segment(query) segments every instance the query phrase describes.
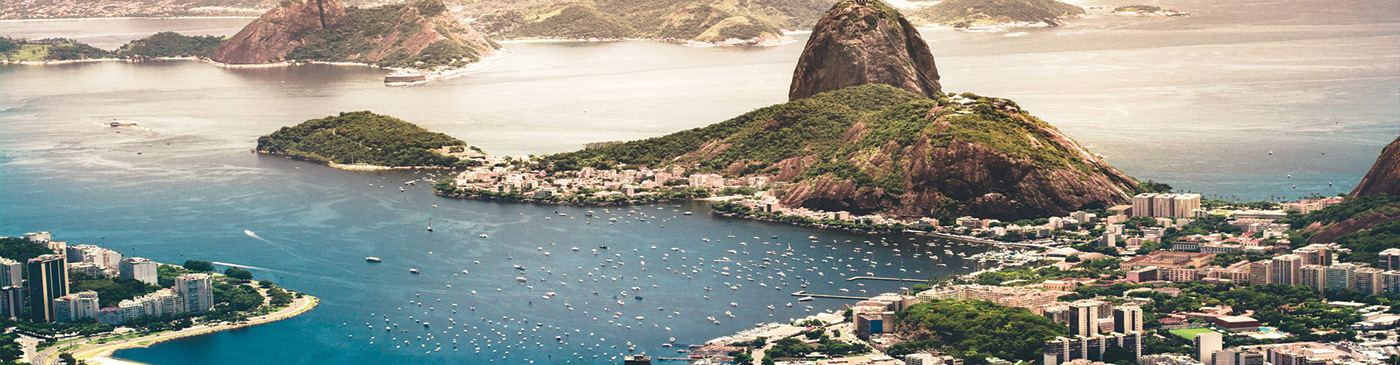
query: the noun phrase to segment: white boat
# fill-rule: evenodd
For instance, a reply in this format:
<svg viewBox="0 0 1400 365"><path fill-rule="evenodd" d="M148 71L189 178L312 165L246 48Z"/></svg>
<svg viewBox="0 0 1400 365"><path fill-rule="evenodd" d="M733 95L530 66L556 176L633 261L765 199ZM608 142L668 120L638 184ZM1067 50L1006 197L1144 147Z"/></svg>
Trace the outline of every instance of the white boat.
<svg viewBox="0 0 1400 365"><path fill-rule="evenodd" d="M380 262L382 261L380 258L371 256L372 257L365 257L365 261L370 262Z"/></svg>
<svg viewBox="0 0 1400 365"><path fill-rule="evenodd" d="M404 86L420 84L427 82L427 76L421 72L402 70L404 71L397 71L391 74L385 76L384 81L387 86Z"/></svg>
<svg viewBox="0 0 1400 365"><path fill-rule="evenodd" d="M816 298L809 296L805 296L803 297L798 299L799 302L805 302L814 300Z"/></svg>

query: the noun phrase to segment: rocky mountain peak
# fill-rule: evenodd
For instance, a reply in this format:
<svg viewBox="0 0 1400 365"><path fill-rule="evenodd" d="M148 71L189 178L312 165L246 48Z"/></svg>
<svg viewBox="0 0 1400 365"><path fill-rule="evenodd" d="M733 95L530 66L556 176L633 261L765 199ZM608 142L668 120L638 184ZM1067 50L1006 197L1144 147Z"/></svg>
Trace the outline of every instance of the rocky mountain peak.
<svg viewBox="0 0 1400 365"><path fill-rule="evenodd" d="M221 44L210 56L213 61L229 64L255 64L280 61L283 56L302 43L299 39L301 34L311 31L336 27L345 17L346 5L338 0L289 0L283 2L254 21L232 37Z"/></svg>
<svg viewBox="0 0 1400 365"><path fill-rule="evenodd" d="M1352 197L1364 197L1384 194L1393 195L1400 195L1400 136L1397 139L1384 148L1369 172L1351 193Z"/></svg>
<svg viewBox="0 0 1400 365"><path fill-rule="evenodd" d="M941 91L939 77L931 51L914 26L896 9L878 0L844 0L834 5L816 24L796 68L790 90L790 100L807 98L820 93L870 83L886 84L932 98Z"/></svg>

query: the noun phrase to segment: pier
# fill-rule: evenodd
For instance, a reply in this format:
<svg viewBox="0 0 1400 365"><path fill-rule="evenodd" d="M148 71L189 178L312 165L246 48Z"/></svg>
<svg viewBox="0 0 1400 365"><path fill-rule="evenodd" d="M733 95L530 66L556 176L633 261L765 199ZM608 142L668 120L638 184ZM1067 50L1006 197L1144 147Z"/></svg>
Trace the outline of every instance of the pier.
<svg viewBox="0 0 1400 365"><path fill-rule="evenodd" d="M846 281L865 280L891 281L924 283L929 281L929 279L916 279L900 278L886 277L864 276L857 276L855 277L851 277L846 279Z"/></svg>
<svg viewBox="0 0 1400 365"><path fill-rule="evenodd" d="M850 300L864 300L869 299L869 297L859 296L834 295L818 294L811 294L804 291L800 291L791 293L791 295L800 297L809 296L815 298L847 299Z"/></svg>

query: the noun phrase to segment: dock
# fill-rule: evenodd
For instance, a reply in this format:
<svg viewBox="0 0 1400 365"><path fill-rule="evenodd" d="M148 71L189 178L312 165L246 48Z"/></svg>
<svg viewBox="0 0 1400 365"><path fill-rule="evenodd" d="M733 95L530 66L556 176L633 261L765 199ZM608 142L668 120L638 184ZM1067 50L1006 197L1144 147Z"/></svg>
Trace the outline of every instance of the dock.
<svg viewBox="0 0 1400 365"><path fill-rule="evenodd" d="M815 294L806 293L805 291L798 291L790 294L793 296L801 297L808 296L815 298L847 299L850 300L865 300L871 298L866 296L855 296L837 295Z"/></svg>
<svg viewBox="0 0 1400 365"><path fill-rule="evenodd" d="M889 281L910 282L924 283L929 281L929 279L916 279L900 278L886 277L864 276L858 276L854 277L846 278L846 281L865 280Z"/></svg>

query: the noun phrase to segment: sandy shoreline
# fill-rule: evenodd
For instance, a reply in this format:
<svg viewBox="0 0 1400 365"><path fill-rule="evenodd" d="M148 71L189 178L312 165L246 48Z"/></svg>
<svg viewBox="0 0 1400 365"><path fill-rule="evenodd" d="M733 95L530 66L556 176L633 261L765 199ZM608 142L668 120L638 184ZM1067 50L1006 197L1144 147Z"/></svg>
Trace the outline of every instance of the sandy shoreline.
<svg viewBox="0 0 1400 365"><path fill-rule="evenodd" d="M320 302L319 298L307 294L297 299L288 307L280 311L267 314L263 316L251 318L246 322L194 328L183 330L130 339L119 342L93 345L86 348L81 347L72 352L75 358L89 361L93 363L107 365L142 365L142 363L112 358L112 354L116 351L133 348L143 348L156 344L177 339L208 334L283 320L303 314L318 306Z"/></svg>

